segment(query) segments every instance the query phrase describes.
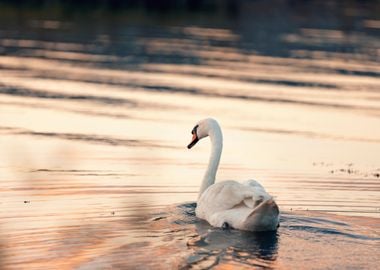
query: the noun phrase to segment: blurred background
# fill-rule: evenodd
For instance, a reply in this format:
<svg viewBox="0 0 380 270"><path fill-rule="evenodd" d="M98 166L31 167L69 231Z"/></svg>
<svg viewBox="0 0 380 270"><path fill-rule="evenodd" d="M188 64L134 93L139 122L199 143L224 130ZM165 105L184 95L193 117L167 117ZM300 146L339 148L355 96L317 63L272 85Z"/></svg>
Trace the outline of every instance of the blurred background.
<svg viewBox="0 0 380 270"><path fill-rule="evenodd" d="M210 116L217 118L224 131L224 147L218 179L242 179L257 178L276 199L282 211L305 210L378 219L380 215L380 163L380 1L360 0L339 1L287 0L124 0L61 1L57 0L0 0L0 269L55 269L103 269L112 265L119 268L147 265L156 269L163 265L162 256L167 264L177 269L188 252L177 230L168 230L169 225L151 226L148 216L155 211L166 211L171 205L195 200L209 153L209 143L204 140L190 151L185 148L191 138L190 132L197 121ZM260 261L266 267L300 268L308 257L293 251L277 253L277 237L269 261ZM339 256L342 266L375 268L376 260L347 252ZM334 246L328 249L329 241L320 243L320 250L328 255L345 248ZM318 260L322 268L331 267L332 260ZM283 236L282 241L292 246L298 246ZM368 218L366 224L376 224Z"/></svg>

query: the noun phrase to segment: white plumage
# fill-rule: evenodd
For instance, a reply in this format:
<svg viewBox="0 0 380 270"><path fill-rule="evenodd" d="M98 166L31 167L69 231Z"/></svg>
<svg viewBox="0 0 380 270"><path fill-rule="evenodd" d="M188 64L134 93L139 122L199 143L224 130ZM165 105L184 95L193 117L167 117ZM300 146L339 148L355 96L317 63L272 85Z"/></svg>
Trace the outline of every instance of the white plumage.
<svg viewBox="0 0 380 270"><path fill-rule="evenodd" d="M209 118L199 122L192 131L193 139L188 148L192 147L201 139L205 137L210 136L212 147L210 159L201 187L197 203L196 214L197 217L208 221L212 226L219 227L223 227L227 225L236 229L252 231L264 231L277 229L279 222L279 211L278 207L271 196L267 193L261 184L254 180L245 181L240 183L232 180L215 183L215 178L218 167L223 145L223 136L219 125L216 120Z"/></svg>

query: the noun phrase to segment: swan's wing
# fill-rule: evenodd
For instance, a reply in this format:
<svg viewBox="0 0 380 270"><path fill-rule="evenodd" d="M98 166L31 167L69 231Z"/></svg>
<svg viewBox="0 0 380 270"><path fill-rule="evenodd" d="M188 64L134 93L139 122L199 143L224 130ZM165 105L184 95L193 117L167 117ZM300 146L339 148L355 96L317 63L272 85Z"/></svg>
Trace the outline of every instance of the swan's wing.
<svg viewBox="0 0 380 270"><path fill-rule="evenodd" d="M264 190L264 188L258 181L251 179L249 180L243 181L242 184L245 185L251 186L256 188L260 188Z"/></svg>
<svg viewBox="0 0 380 270"><path fill-rule="evenodd" d="M242 203L245 198L249 197L249 188L235 181L222 181L224 182L219 182L212 185L205 190L198 200L197 205L196 211L196 215L200 218L206 219L214 213L226 210L231 209L237 205Z"/></svg>
<svg viewBox="0 0 380 270"><path fill-rule="evenodd" d="M236 208L236 206L244 204L247 208L248 207L252 209L260 202L270 197L265 191L263 187L256 182L256 184L251 180L244 183L243 184L235 181L225 181L217 183L209 187L201 196L198 201L196 212L197 216L201 218L204 218L214 213L231 209Z"/></svg>
<svg viewBox="0 0 380 270"><path fill-rule="evenodd" d="M217 227L222 227L224 222L226 222L232 227L237 229L242 227L241 226L245 222L247 218L254 210L245 206L244 204L240 204L230 209L224 210L218 212L212 213L207 217L207 220L212 226Z"/></svg>
<svg viewBox="0 0 380 270"><path fill-rule="evenodd" d="M252 192L252 196L248 196L250 197L244 199L244 203L247 207L251 208L255 208L258 204L264 201L268 200L272 198L265 190L263 186L258 182L255 180L250 180L244 181L242 184L251 188Z"/></svg>

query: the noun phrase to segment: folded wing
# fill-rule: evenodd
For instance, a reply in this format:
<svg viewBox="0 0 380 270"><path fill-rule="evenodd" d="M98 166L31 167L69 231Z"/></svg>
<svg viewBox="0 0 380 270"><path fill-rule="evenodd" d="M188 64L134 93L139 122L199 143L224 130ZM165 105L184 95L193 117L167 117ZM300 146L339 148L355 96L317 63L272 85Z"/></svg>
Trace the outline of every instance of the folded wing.
<svg viewBox="0 0 380 270"><path fill-rule="evenodd" d="M259 207L262 203L271 199L271 197L257 181L253 180L249 180L241 183L234 181L225 181L217 183L209 187L201 196L198 201L196 212L197 217L207 220L212 226L221 227L225 221L235 228L241 228L249 216L251 215L255 208Z"/></svg>

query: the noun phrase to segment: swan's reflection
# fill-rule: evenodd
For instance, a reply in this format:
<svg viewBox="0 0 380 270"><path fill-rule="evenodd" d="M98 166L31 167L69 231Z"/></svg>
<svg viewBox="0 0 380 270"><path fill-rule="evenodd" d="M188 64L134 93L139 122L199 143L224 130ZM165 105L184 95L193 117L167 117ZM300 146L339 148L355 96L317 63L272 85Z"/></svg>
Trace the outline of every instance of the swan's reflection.
<svg viewBox="0 0 380 270"><path fill-rule="evenodd" d="M206 222L198 219L194 220L196 235L188 241L188 246L194 250L193 254L189 257L188 262L190 264L208 261L212 261L209 263L226 263L233 261L250 265L257 265L257 261L261 265L268 266L277 259L279 235L277 231L259 232L250 232L235 230L224 230L212 227Z"/></svg>

